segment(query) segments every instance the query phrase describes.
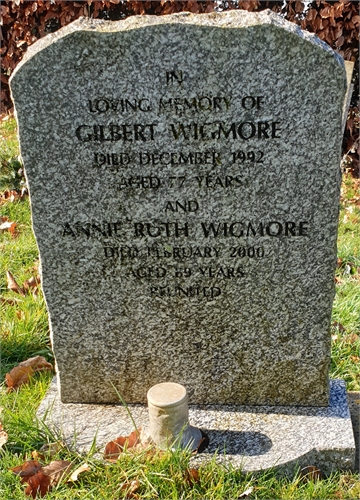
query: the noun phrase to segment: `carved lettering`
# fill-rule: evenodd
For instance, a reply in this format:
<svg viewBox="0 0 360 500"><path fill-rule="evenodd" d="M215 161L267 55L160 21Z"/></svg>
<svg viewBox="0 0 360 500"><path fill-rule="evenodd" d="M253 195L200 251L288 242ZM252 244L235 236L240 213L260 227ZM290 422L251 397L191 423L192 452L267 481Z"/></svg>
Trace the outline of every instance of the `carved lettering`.
<svg viewBox="0 0 360 500"><path fill-rule="evenodd" d="M189 112L189 114L194 113L199 113L203 111L225 111L229 109L231 101L231 97L219 96L215 97L209 96L194 96L196 97L184 98L161 98L159 102L159 113L171 112L180 115Z"/></svg>
<svg viewBox="0 0 360 500"><path fill-rule="evenodd" d="M108 141L113 142L122 141L126 142L139 141L145 142L154 140L154 135L156 124L119 124L101 125L95 124L93 125L80 125L75 132L79 141L84 142L106 142Z"/></svg>
<svg viewBox="0 0 360 500"><path fill-rule="evenodd" d="M146 112L151 111L151 104L148 98L142 98L140 99L101 99L89 100L88 103L89 109L91 113L104 114L102 113L112 112L123 113L128 112L139 111Z"/></svg>
<svg viewBox="0 0 360 500"><path fill-rule="evenodd" d="M176 296L181 297L205 297L212 299L218 297L221 293L221 288L215 286L211 287L191 286L189 287L176 285L172 287L168 286L154 286L150 287L150 293L152 296L165 297L172 297Z"/></svg>
<svg viewBox="0 0 360 500"><path fill-rule="evenodd" d="M195 212L199 209L199 205L197 201L195 200L189 200L191 201L186 201L182 202L178 201L167 201L165 205L165 211L178 212L182 211L185 212Z"/></svg>
<svg viewBox="0 0 360 500"><path fill-rule="evenodd" d="M206 238L211 237L244 237L255 236L260 237L269 236L273 237L288 236L307 236L308 226L307 228L308 222L304 221L298 223L294 222L280 222L276 221L255 223L249 222L237 222L211 223L201 222L203 234Z"/></svg>
<svg viewBox="0 0 360 500"><path fill-rule="evenodd" d="M276 121L271 122L265 121L251 122L249 121L229 124L224 122L218 122L197 123L195 122L187 124L179 123L170 123L170 136L176 140L182 139L187 141L192 140L201 140L205 141L224 138L234 140L248 140L253 138L262 139L275 139L280 138L279 134L281 131L280 122Z"/></svg>
<svg viewBox="0 0 360 500"><path fill-rule="evenodd" d="M173 237L189 237L189 225L187 222L183 223L175 222L161 222L157 224L153 223L149 223L136 222L134 225L134 238L142 238L146 237L155 238L160 236Z"/></svg>

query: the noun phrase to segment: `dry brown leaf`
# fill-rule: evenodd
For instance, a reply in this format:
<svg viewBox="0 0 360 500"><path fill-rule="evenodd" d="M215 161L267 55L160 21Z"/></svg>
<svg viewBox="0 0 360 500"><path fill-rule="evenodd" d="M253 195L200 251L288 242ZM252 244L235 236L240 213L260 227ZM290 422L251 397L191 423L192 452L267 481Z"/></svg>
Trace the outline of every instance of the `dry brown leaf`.
<svg viewBox="0 0 360 500"><path fill-rule="evenodd" d="M25 490L25 494L35 499L39 496L39 497L43 497L47 494L51 487L51 478L45 474L40 471L34 475L28 478L27 481L28 485Z"/></svg>
<svg viewBox="0 0 360 500"><path fill-rule="evenodd" d="M19 285L10 271L6 271L7 281L7 288L23 296L32 291L33 296L37 295L38 291L38 286L40 283L40 276L35 277L33 276L23 282L23 288Z"/></svg>
<svg viewBox="0 0 360 500"><path fill-rule="evenodd" d="M296 0L295 5L295 11L296 13L300 13L303 12L304 8L304 4L300 0Z"/></svg>
<svg viewBox="0 0 360 500"><path fill-rule="evenodd" d="M6 383L8 387L8 392L15 390L25 383L28 383L33 373L40 371L53 371L53 366L45 360L44 356L37 356L21 362L18 366L13 368L10 372L6 374Z"/></svg>
<svg viewBox="0 0 360 500"><path fill-rule="evenodd" d="M7 288L23 296L25 296L25 292L24 289L19 286L14 277L10 271L6 271L7 283Z"/></svg>
<svg viewBox="0 0 360 500"><path fill-rule="evenodd" d="M138 480L133 480L133 481L125 483L121 486L121 490L126 492L126 499L136 499L140 498L136 493L140 486L140 481Z"/></svg>
<svg viewBox="0 0 360 500"><path fill-rule="evenodd" d="M323 18L327 18L331 16L331 6L326 6L325 8L320 11L320 16Z"/></svg>
<svg viewBox="0 0 360 500"><path fill-rule="evenodd" d="M0 421L0 449L6 443L8 439L8 435L3 429L2 423Z"/></svg>
<svg viewBox="0 0 360 500"><path fill-rule="evenodd" d="M52 486L55 485L68 476L72 467L71 462L60 460L51 462L48 466L43 466L36 460L32 460L11 469L13 473L19 476L22 484L27 483L28 485L25 490L25 494L33 497L34 498L45 496ZM33 455L37 453L33 451Z"/></svg>
<svg viewBox="0 0 360 500"><path fill-rule="evenodd" d="M106 445L104 452L104 458L111 461L116 461L121 453L126 449L130 449L135 447L136 445L140 444L140 429L134 431L128 436L120 436Z"/></svg>
<svg viewBox="0 0 360 500"><path fill-rule="evenodd" d="M42 469L43 473L50 477L50 485L58 484L64 477L68 476L73 466L71 462L63 460L51 461L47 466L43 466Z"/></svg>
<svg viewBox="0 0 360 500"><path fill-rule="evenodd" d="M10 232L14 237L16 234L16 229L17 223L15 222L9 221L7 217L1 217L2 221L2 223L0 226L0 231L6 231Z"/></svg>
<svg viewBox="0 0 360 500"><path fill-rule="evenodd" d="M141 428L137 429L139 430L135 430L128 436L126 446L128 448L132 448L139 444L140 442L140 434Z"/></svg>
<svg viewBox="0 0 360 500"><path fill-rule="evenodd" d="M19 366L30 366L33 368L34 372L43 371L52 371L53 367L51 363L47 362L45 358L42 356L36 356L19 363Z"/></svg>
<svg viewBox="0 0 360 500"><path fill-rule="evenodd" d="M188 468L185 472L185 476L184 474L185 480L189 486L192 486L197 483L200 483L200 474L198 469L192 468Z"/></svg>
<svg viewBox="0 0 360 500"><path fill-rule="evenodd" d="M314 466L309 466L302 468L300 472L300 475L304 481L316 481L321 479L322 475L320 469Z"/></svg>
<svg viewBox="0 0 360 500"><path fill-rule="evenodd" d="M344 44L345 38L342 34L336 41L335 43L336 47L340 47Z"/></svg>
<svg viewBox="0 0 360 500"><path fill-rule="evenodd" d="M121 436L108 443L107 444L104 451L104 458L107 460L115 461L119 458L119 454L123 452L126 441L126 437L122 436Z"/></svg>
<svg viewBox="0 0 360 500"><path fill-rule="evenodd" d="M346 330L344 326L340 323L336 321L335 320L332 324L332 326L342 332L345 332Z"/></svg>
<svg viewBox="0 0 360 500"><path fill-rule="evenodd" d="M29 382L30 378L34 372L31 366L15 366L10 372L5 374L6 382L8 388L8 392L15 390L24 384Z"/></svg>
<svg viewBox="0 0 360 500"><path fill-rule="evenodd" d="M30 477L35 475L37 472L41 471L42 467L40 463L37 461L26 461L25 463L19 466L14 467L10 469L13 473L21 477L21 482L23 483L27 481Z"/></svg>
<svg viewBox="0 0 360 500"><path fill-rule="evenodd" d="M5 190L1 195L3 202L12 202L20 198L20 197L19 193L15 190Z"/></svg>
<svg viewBox="0 0 360 500"><path fill-rule="evenodd" d="M78 477L78 475L84 472L89 471L90 471L90 468L88 464L85 463L79 467L73 472L72 471L70 478L69 476L68 482L71 481L77 481Z"/></svg>
<svg viewBox="0 0 360 500"><path fill-rule="evenodd" d="M353 333L345 336L344 339L347 343L348 342L353 344L360 340L358 339L360 338L358 334Z"/></svg>
<svg viewBox="0 0 360 500"><path fill-rule="evenodd" d="M5 304L14 305L18 304L20 301L19 299L15 298L11 299L3 297L0 297L0 302Z"/></svg>
<svg viewBox="0 0 360 500"><path fill-rule="evenodd" d="M32 277L27 280L25 280L23 284L23 288L26 290L37 287L40 283L40 277L38 276L36 277Z"/></svg>

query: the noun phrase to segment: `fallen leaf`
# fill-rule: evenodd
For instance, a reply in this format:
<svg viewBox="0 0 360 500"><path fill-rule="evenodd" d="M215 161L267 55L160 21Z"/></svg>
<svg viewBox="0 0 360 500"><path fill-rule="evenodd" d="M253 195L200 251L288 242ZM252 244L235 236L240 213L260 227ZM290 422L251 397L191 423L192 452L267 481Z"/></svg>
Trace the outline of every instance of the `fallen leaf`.
<svg viewBox="0 0 360 500"><path fill-rule="evenodd" d="M9 202L14 202L15 200L20 198L20 197L19 193L15 190L7 190L0 194L0 200L2 203Z"/></svg>
<svg viewBox="0 0 360 500"><path fill-rule="evenodd" d="M332 324L332 326L340 331L345 332L346 330L344 326L340 323L336 321L335 320Z"/></svg>
<svg viewBox="0 0 360 500"><path fill-rule="evenodd" d="M0 297L0 302L5 304L14 305L18 304L20 301L19 299L15 298L11 299L3 297Z"/></svg>
<svg viewBox="0 0 360 500"><path fill-rule="evenodd" d="M22 385L29 382L31 377L35 372L42 371L53 371L53 366L45 360L44 356L36 356L34 357L22 362L17 366L13 368L10 372L6 374L6 383L8 387L8 392L9 392L18 388Z"/></svg>
<svg viewBox="0 0 360 500"><path fill-rule="evenodd" d="M253 492L254 488L252 485L251 487L247 488L244 492L240 494L238 498L240 499L241 498L245 498L247 497Z"/></svg>
<svg viewBox="0 0 360 500"><path fill-rule="evenodd" d="M79 467L73 472L68 480L69 481L77 481L78 477L79 474L83 472L90 471L90 468L88 464L85 463Z"/></svg>
<svg viewBox="0 0 360 500"><path fill-rule="evenodd" d="M130 482L132 483L125 483L121 486L121 490L126 492L125 495L125 499L136 499L140 498L135 492L139 489L140 485L140 481L138 480L134 480Z"/></svg>
<svg viewBox="0 0 360 500"><path fill-rule="evenodd" d="M345 341L354 344L352 343L357 343L355 342L359 341L359 335L352 333L353 334L346 335L344 338Z"/></svg>
<svg viewBox="0 0 360 500"><path fill-rule="evenodd" d="M16 316L17 316L19 320L21 320L25 318L25 314L24 311L18 310L16 312Z"/></svg>
<svg viewBox="0 0 360 500"><path fill-rule="evenodd" d="M58 461L53 461L48 465L42 467L43 473L50 477L50 484L52 485L57 484L70 473L70 471L73 467L71 462L63 460L56 460Z"/></svg>
<svg viewBox="0 0 360 500"><path fill-rule="evenodd" d="M8 221L4 221L0 226L0 231L6 231L10 232L14 237L16 234L16 226L17 226L16 222Z"/></svg>
<svg viewBox="0 0 360 500"><path fill-rule="evenodd" d="M30 378L34 372L31 366L15 366L10 372L5 374L6 382L8 388L8 392L15 390L24 384L29 382Z"/></svg>
<svg viewBox="0 0 360 500"><path fill-rule="evenodd" d="M47 362L45 358L42 356L34 356L36 357L29 358L23 362L19 363L19 366L30 366L33 368L34 372L43 371L52 371L53 367L51 363Z"/></svg>
<svg viewBox="0 0 360 500"><path fill-rule="evenodd" d="M19 466L14 467L10 469L13 473L21 477L21 481L22 483L27 482L28 479L38 473L42 468L41 464L37 461L26 461L25 463Z"/></svg>
<svg viewBox="0 0 360 500"><path fill-rule="evenodd" d="M139 430L134 430L128 437L128 441L126 444L127 448L132 448L139 444L140 440L140 434L141 428L137 429Z"/></svg>
<svg viewBox="0 0 360 500"><path fill-rule="evenodd" d="M8 435L3 429L2 423L0 421L0 449L6 443L8 439Z"/></svg>
<svg viewBox="0 0 360 500"><path fill-rule="evenodd" d="M313 466L308 466L301 469L300 474L303 480L308 481L315 481L320 480L322 476L321 472L317 467Z"/></svg>
<svg viewBox="0 0 360 500"><path fill-rule="evenodd" d="M19 286L14 277L10 271L6 271L7 283L7 288L23 296L25 296L25 292L24 289Z"/></svg>
<svg viewBox="0 0 360 500"><path fill-rule="evenodd" d="M22 484L27 483L28 485L25 490L25 494L33 497L34 498L45 496L52 486L58 484L62 479L67 477L72 467L71 462L61 460L52 462L46 466L42 466L39 461L35 460L27 461L23 464L10 469L13 473L19 476Z"/></svg>
<svg viewBox="0 0 360 500"><path fill-rule="evenodd" d="M193 486L195 484L200 482L200 474L198 469L192 468L188 468L185 472L185 481L187 482L189 486Z"/></svg>
<svg viewBox="0 0 360 500"><path fill-rule="evenodd" d="M42 472L40 471L34 475L28 478L27 481L28 485L25 490L25 494L31 496L36 500L37 495L43 497L47 494L51 487L51 478Z"/></svg>
<svg viewBox="0 0 360 500"><path fill-rule="evenodd" d="M36 277L32 277L27 280L25 280L23 284L23 288L26 290L37 287L40 283L40 277L38 276Z"/></svg>
<svg viewBox="0 0 360 500"><path fill-rule="evenodd" d="M108 460L115 461L117 460L119 456L125 449L129 449L133 448L140 443L140 429L134 431L128 436L120 436L106 445L104 452L104 458Z"/></svg>
<svg viewBox="0 0 360 500"><path fill-rule="evenodd" d="M104 458L108 460L112 460L116 461L121 453L125 450L124 449L126 441L126 437L122 436L121 436L108 443L107 444L104 451Z"/></svg>

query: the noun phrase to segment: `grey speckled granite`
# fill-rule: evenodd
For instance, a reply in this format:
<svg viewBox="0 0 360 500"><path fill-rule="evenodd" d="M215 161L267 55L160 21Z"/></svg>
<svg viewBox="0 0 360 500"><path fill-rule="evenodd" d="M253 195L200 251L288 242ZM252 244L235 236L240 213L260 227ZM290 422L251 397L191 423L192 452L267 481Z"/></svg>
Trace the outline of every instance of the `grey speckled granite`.
<svg viewBox="0 0 360 500"><path fill-rule="evenodd" d="M343 60L319 39L268 11L252 14L240 10L206 15L142 16L115 22L80 20L32 45L12 76L11 85L19 128L21 151L30 190L33 225L41 256L43 288L50 317L52 341L58 367L62 402L108 403L117 401L113 383L128 403L145 403L147 390L157 382L174 381L186 386L191 404L328 405L329 326L333 298L340 177L341 116L346 86Z"/></svg>
<svg viewBox="0 0 360 500"><path fill-rule="evenodd" d="M355 471L360 472L360 391L355 391L353 392L347 392L349 408L351 415L353 429L355 441L356 448L355 465Z"/></svg>
<svg viewBox="0 0 360 500"><path fill-rule="evenodd" d="M192 463L195 467L213 458L216 451L219 463L230 463L235 467L251 472L274 467L284 474L291 475L300 466L314 465L321 469L324 475L336 470L348 470L354 468L355 452L355 444L347 401L344 382L339 380L332 380L330 386L330 404L328 408L312 407L222 406L214 405L190 406L190 423L204 430L210 438L210 445L206 451L192 458ZM46 413L45 423L53 429L71 446L84 453L89 450L96 435L96 446L99 451L103 450L106 443L121 435L128 435L133 429L131 421L123 405L105 405L63 404L60 400L55 381L37 412L41 420ZM147 407L141 405L128 405L137 427L147 427L149 423Z"/></svg>

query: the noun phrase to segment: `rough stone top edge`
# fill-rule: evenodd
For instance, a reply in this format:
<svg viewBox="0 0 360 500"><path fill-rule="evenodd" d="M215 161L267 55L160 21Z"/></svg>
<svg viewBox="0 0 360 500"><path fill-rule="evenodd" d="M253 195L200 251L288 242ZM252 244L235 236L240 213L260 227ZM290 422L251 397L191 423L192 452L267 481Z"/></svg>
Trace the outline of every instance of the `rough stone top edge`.
<svg viewBox="0 0 360 500"><path fill-rule="evenodd" d="M178 24L220 28L227 29L245 28L260 25L271 25L279 27L309 42L330 54L344 70L344 61L341 55L335 52L328 44L324 42L314 34L303 30L296 24L288 21L268 9L260 12L249 12L242 10L233 10L220 13L216 12L200 14L193 14L189 12L183 12L161 16L152 15L130 16L124 20L114 21L107 21L82 17L65 27L42 38L29 47L22 60L17 66L10 78L10 82L20 68L39 52L60 39L77 32L86 31L100 33L110 33L130 31L146 27L173 24Z"/></svg>

